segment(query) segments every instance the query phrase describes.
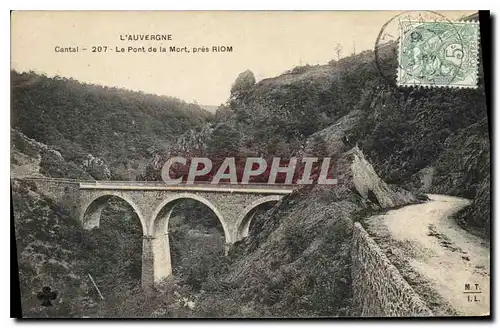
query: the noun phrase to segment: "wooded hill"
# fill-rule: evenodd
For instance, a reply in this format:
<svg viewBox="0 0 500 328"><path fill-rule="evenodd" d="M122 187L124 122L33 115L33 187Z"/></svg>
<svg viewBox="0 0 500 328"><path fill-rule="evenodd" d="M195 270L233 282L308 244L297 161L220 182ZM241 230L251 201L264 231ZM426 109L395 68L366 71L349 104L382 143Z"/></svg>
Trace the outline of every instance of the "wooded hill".
<svg viewBox="0 0 500 328"><path fill-rule="evenodd" d="M11 127L20 131L28 137L53 147L68 161L80 164L86 159L88 154L103 159L110 170L112 179L126 179L140 172L139 168L157 152L164 149L186 131L200 126L212 115L198 106L175 98L155 95L115 88L82 83L75 80L59 77L50 78L33 72L23 73L11 71L12 96L11 117Z"/></svg>

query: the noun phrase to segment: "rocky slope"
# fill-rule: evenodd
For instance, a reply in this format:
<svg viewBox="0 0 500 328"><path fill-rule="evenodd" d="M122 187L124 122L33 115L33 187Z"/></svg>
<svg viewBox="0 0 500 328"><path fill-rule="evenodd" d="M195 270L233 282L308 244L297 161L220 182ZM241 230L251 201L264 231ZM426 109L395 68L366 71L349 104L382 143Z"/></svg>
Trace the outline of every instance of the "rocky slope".
<svg viewBox="0 0 500 328"><path fill-rule="evenodd" d="M95 159L91 154L87 154L87 158L92 160L83 161L79 163L69 162L56 150L52 147L27 137L21 132L11 128L11 178L21 178L30 176L60 178L90 180L95 180L94 176L99 177L104 177L109 174L109 168L98 159Z"/></svg>
<svg viewBox="0 0 500 328"><path fill-rule="evenodd" d="M441 193L474 199L474 205L456 217L465 227L488 239L490 224L489 193L484 190L490 183L490 137L482 60L480 60L477 89L436 88L397 88L378 71L378 66L397 72L397 44L389 43L378 51L378 65L373 51L367 51L322 65L297 67L279 76L262 80L256 83L251 72L247 71L236 79L230 99L218 111L208 127L191 134L182 149L201 148L211 153L223 152L226 156L277 156L287 158L301 153L319 157L340 147L339 141L343 138L351 147L357 144L386 183L403 186L414 191Z"/></svg>
<svg viewBox="0 0 500 328"><path fill-rule="evenodd" d="M14 226L16 234L17 254L19 269L21 299L23 316L27 317L64 316L80 316L87 308L95 303L88 294L88 282L82 269L82 251L80 247L83 236L80 225L62 211L56 203L37 191L35 187L20 180L14 179L11 184L14 209ZM48 286L59 293L58 298L55 303L56 310L51 309L49 314L47 309L41 306L36 296L44 286Z"/></svg>
<svg viewBox="0 0 500 328"><path fill-rule="evenodd" d="M237 317L288 317L345 316L351 314L350 293L350 262L349 255L353 222L370 212L417 202L416 198L408 192L393 190L378 177L359 149L355 147L342 154L336 167L339 179L342 183L337 186L312 185L303 187L284 199L269 212L265 217L255 224L248 237L230 252L233 262L228 269L228 273L222 276L220 281L208 279L201 294L197 296L194 316Z"/></svg>

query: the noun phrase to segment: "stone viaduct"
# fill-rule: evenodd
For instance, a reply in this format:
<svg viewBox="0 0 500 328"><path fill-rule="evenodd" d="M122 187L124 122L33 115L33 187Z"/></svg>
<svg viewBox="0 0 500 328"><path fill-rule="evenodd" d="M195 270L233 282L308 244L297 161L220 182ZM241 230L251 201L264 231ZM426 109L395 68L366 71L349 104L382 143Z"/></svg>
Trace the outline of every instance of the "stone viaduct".
<svg viewBox="0 0 500 328"><path fill-rule="evenodd" d="M171 275L172 271L168 235L168 225L169 219L176 205L184 199L192 199L204 204L213 211L223 227L226 243L226 254L231 244L247 236L252 218L258 208L265 204L278 202L283 196L291 193L294 187L290 185L267 185L251 184L243 185L217 184L167 185L162 182L112 181L83 181L63 179L32 179L37 183L37 187L50 192L54 198L58 201L80 220L84 229L91 229L99 226L101 213L110 197L118 197L130 205L138 216L142 227L143 237L142 268L142 276L141 281L143 288L150 288L156 283Z"/></svg>

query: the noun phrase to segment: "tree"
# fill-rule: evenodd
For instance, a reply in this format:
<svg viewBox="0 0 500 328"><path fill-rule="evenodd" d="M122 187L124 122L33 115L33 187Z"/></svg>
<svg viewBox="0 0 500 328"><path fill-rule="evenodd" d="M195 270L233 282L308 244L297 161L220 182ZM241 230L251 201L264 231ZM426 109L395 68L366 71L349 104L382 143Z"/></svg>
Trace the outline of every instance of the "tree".
<svg viewBox="0 0 500 328"><path fill-rule="evenodd" d="M334 49L336 56L337 56L337 60L339 60L342 53L342 45L339 43L337 43Z"/></svg>
<svg viewBox="0 0 500 328"><path fill-rule="evenodd" d="M231 88L231 99L235 99L238 98L252 87L256 82L255 76L254 75L252 71L248 70L246 70L238 75L237 79L236 79Z"/></svg>
<svg viewBox="0 0 500 328"><path fill-rule="evenodd" d="M217 109L215 113L215 116L214 121L217 122L228 122L231 118L233 113L229 105L221 104Z"/></svg>
<svg viewBox="0 0 500 328"><path fill-rule="evenodd" d="M232 125L224 123L219 123L214 129L210 139L208 140L207 145L208 151L211 155L230 156L234 156L238 154L240 145L241 136L239 132Z"/></svg>

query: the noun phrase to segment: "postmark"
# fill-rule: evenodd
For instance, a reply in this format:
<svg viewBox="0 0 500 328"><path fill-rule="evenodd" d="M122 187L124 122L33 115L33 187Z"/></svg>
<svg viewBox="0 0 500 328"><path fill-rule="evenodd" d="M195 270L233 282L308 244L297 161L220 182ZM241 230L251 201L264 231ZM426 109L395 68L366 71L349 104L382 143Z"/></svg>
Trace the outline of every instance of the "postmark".
<svg viewBox="0 0 500 328"><path fill-rule="evenodd" d="M399 36L397 82L398 86L410 87L414 86L439 87L477 88L479 41L479 26L476 22L420 21L399 21Z"/></svg>
<svg viewBox="0 0 500 328"><path fill-rule="evenodd" d="M435 83L431 83L423 84L420 80L413 84L408 83L404 84L399 83L398 78L399 72L402 68L399 62L401 36L401 26L406 22L411 22L416 24L429 23L437 23L447 27L451 30L457 31L458 27L454 24L476 24L478 34L478 29L477 17L471 15L460 17L448 17L440 13L433 11L406 11L398 13L388 20L381 28L375 42L374 50L376 67L381 76L389 86L393 87L401 92L412 89L415 87L458 87L452 83L445 85L439 85ZM463 44L462 38L458 37L460 46ZM479 46L479 35L477 41L474 45ZM455 32L455 36L461 35Z"/></svg>

